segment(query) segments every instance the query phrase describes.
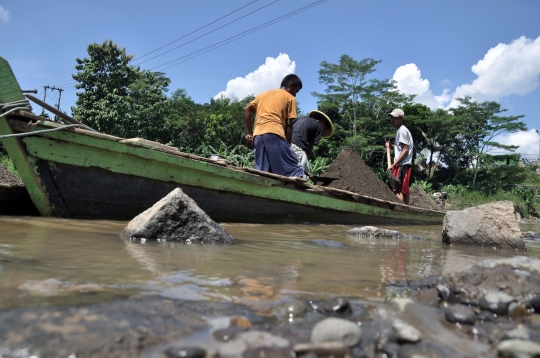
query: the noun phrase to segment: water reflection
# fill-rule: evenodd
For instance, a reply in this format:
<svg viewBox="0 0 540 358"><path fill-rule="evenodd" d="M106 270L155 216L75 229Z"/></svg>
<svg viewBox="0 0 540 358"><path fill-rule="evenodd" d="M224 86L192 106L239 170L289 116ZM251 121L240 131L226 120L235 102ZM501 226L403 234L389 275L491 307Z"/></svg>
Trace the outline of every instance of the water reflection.
<svg viewBox="0 0 540 358"><path fill-rule="evenodd" d="M141 295L153 295L182 300L221 300L244 303L256 307L267 306L293 297L317 299L337 296L372 301L384 300L387 284L446 273L487 258L506 257L516 255L512 250L494 250L490 248L458 248L441 244L441 228L437 226L391 227L404 233L427 237L426 241L393 240L346 237L345 232L352 227L336 225L279 225L223 224L226 230L237 239L232 245L192 245L147 241L143 243L119 240L118 235L126 222L69 220L45 218L0 217L0 309L21 306L50 304L75 305ZM529 240L526 255L540 257L540 242ZM327 246L324 240L332 240L340 244Z"/></svg>

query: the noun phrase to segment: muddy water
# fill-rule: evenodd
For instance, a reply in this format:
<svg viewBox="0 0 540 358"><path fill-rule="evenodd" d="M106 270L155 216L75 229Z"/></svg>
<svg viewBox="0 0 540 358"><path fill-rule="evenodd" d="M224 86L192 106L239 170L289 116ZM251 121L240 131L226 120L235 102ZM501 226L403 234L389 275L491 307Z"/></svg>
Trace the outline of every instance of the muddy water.
<svg viewBox="0 0 540 358"><path fill-rule="evenodd" d="M20 217L0 217L0 309L41 305L76 305L113 300L142 295L157 295L174 299L199 301L214 300L242 303L263 310L291 297L320 299L338 296L369 303L384 301L387 283L446 273L487 258L509 257L519 254L540 258L540 241L526 241L528 251L524 253L490 248L457 248L441 244L441 226L386 227L406 233L426 237L427 241L397 241L348 238L344 233L353 226L321 225L273 225L223 224L226 230L237 239L234 244L225 246L207 246L167 243L122 241L117 236L127 222L107 221L91 221ZM540 231L540 226L523 226L522 231ZM330 245L324 245L325 240L333 240Z"/></svg>

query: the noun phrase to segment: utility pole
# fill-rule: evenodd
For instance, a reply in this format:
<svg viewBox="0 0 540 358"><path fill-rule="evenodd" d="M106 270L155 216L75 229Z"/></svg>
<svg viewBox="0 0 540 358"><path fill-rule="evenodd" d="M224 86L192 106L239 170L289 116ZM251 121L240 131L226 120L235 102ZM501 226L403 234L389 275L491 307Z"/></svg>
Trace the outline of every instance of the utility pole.
<svg viewBox="0 0 540 358"><path fill-rule="evenodd" d="M47 89L55 90L59 92L57 106L56 104L56 108L60 111L60 106L61 94L64 89L55 87L53 86L44 86L44 102L46 102L46 97ZM54 119L57 120L57 116L56 115ZM43 110L44 112L44 109Z"/></svg>

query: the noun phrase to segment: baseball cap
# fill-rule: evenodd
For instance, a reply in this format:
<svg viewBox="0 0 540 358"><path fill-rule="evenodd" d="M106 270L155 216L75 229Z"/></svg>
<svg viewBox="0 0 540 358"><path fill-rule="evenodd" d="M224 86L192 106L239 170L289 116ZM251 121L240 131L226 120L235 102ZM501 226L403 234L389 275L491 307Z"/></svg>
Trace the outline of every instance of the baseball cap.
<svg viewBox="0 0 540 358"><path fill-rule="evenodd" d="M403 110L399 109L394 109L389 115L393 117L404 117L404 115L405 115Z"/></svg>

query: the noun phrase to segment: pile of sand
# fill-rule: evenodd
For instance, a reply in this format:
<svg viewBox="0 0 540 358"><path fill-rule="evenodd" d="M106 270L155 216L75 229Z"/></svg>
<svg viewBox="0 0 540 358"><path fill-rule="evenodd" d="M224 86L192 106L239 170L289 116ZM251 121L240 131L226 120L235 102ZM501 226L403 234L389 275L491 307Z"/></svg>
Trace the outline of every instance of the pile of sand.
<svg viewBox="0 0 540 358"><path fill-rule="evenodd" d="M410 205L426 209L437 210L443 210L421 187L417 186L413 186L410 190Z"/></svg>
<svg viewBox="0 0 540 358"><path fill-rule="evenodd" d="M327 185L330 187L354 192L359 194L393 202L400 202L393 193L391 189L384 182L380 180L370 167L365 164L359 153L352 148L346 147L340 153L333 163L330 166L321 176L326 177L331 177L340 178Z"/></svg>
<svg viewBox="0 0 540 358"><path fill-rule="evenodd" d="M12 186L24 186L24 185L20 178L19 178L6 169L5 167L0 164L0 184Z"/></svg>

